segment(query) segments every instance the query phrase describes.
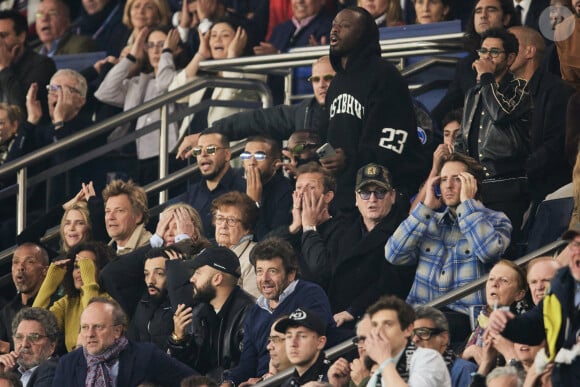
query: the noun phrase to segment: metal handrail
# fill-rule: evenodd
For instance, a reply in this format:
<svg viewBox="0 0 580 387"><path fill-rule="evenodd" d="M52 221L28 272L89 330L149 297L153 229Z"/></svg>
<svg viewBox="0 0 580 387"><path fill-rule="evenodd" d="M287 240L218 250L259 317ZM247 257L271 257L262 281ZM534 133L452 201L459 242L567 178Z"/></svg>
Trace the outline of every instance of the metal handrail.
<svg viewBox="0 0 580 387"><path fill-rule="evenodd" d="M486 275L468 284L454 290L424 305L435 307L441 307L460 299L478 290L484 286L489 275ZM531 260L537 257L545 255L567 244L567 240L557 240L517 259L514 263L520 266L526 265ZM351 338L325 351L326 358L330 360L334 360L339 356L355 348ZM271 377L256 384L255 387L271 387L279 385L293 373L294 369L293 367Z"/></svg>
<svg viewBox="0 0 580 387"><path fill-rule="evenodd" d="M26 155L18 159L0 166L0 176L6 175L17 172L18 193L16 198L17 216L16 220L17 232L21 232L25 227L27 182L26 173L28 166L43 160L57 153L70 148L106 132L124 123L137 118L145 113L162 108L162 113L160 123L162 133L167 137L167 114L163 113L166 105L204 88L227 88L255 90L260 96L263 108L271 107L272 103L272 95L266 84L261 81L250 79L216 78L198 78L182 87L146 102L128 111L105 120L88 128L66 137L57 142ZM167 176L167 160L168 154L167 141L160 141L159 157L160 161L159 178ZM136 137L145 135L144 130L139 133L132 133ZM162 193L160 197L161 202L166 199L166 195ZM227 103L236 103L231 100ZM121 141L129 141L125 139Z"/></svg>

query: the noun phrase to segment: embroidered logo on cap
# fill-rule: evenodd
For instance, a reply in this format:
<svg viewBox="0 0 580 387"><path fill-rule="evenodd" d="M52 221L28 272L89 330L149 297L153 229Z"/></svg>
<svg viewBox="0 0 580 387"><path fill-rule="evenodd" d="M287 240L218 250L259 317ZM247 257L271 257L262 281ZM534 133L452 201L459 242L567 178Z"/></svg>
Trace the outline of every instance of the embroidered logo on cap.
<svg viewBox="0 0 580 387"><path fill-rule="evenodd" d="M302 320L306 319L307 315L303 310L299 309L298 309L291 314L290 314L289 318L293 320Z"/></svg>
<svg viewBox="0 0 580 387"><path fill-rule="evenodd" d="M366 168L366 170L365 175L368 177L373 177L378 175L378 168L375 166L370 166Z"/></svg>

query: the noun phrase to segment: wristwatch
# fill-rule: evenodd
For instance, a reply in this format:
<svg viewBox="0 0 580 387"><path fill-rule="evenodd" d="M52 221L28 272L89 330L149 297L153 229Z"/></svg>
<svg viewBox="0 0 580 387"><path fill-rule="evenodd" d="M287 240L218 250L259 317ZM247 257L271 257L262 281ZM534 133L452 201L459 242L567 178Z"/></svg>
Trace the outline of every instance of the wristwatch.
<svg viewBox="0 0 580 387"><path fill-rule="evenodd" d="M317 230L316 226L314 225L307 225L303 226L303 232L312 231L316 232Z"/></svg>
<svg viewBox="0 0 580 387"><path fill-rule="evenodd" d="M179 343L185 340L185 337L181 337L177 336L175 332L172 332L171 336L171 340L176 343Z"/></svg>

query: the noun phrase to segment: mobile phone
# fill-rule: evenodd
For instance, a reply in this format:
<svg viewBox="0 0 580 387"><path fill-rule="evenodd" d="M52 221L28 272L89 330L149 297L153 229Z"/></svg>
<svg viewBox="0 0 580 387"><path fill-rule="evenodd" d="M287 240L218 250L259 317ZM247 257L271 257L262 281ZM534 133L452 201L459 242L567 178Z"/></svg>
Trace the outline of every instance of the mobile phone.
<svg viewBox="0 0 580 387"><path fill-rule="evenodd" d="M438 198L441 198L442 194L441 193L440 186L439 184L435 184L434 187L435 196Z"/></svg>
<svg viewBox="0 0 580 387"><path fill-rule="evenodd" d="M325 143L320 147L316 150L316 152L319 158L322 159L334 156L336 155L336 152L334 148L329 143Z"/></svg>

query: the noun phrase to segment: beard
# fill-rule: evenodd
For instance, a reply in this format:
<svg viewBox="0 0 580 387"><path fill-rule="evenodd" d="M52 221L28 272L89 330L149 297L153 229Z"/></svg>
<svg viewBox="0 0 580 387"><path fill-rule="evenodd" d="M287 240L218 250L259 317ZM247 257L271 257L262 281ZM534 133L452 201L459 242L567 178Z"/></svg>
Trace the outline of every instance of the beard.
<svg viewBox="0 0 580 387"><path fill-rule="evenodd" d="M197 302L208 303L216 297L216 290L209 281L199 287L194 284L194 290L193 299Z"/></svg>
<svg viewBox="0 0 580 387"><path fill-rule="evenodd" d="M202 177L207 180L211 180L210 181L214 179L222 172L226 165L226 164L225 160L222 164L218 165L216 164L214 171L204 175L202 172Z"/></svg>

